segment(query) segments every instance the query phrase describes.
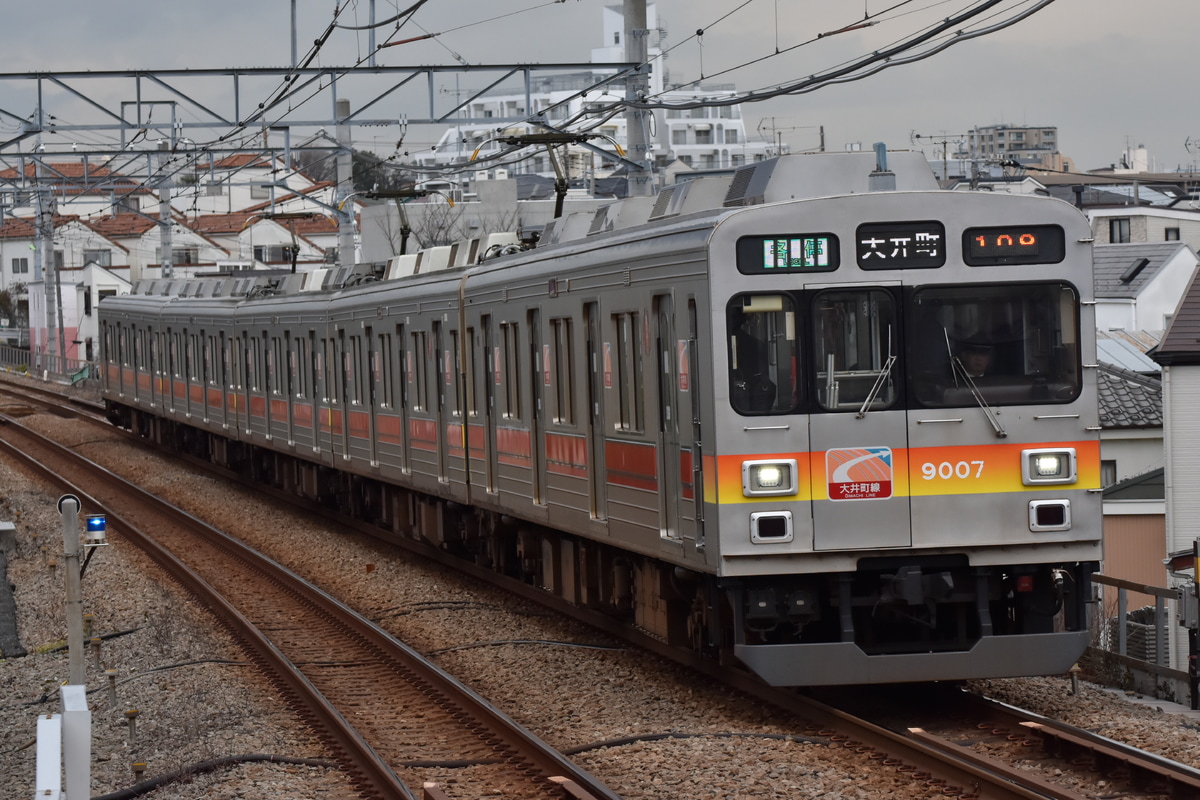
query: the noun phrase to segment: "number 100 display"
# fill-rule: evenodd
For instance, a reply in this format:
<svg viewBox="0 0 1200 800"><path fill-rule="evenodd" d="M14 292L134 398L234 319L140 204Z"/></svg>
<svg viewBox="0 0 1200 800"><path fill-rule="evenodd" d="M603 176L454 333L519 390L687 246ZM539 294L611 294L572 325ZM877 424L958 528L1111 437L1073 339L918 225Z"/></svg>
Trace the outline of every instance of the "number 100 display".
<svg viewBox="0 0 1200 800"><path fill-rule="evenodd" d="M1064 233L1061 227L1054 225L1033 225L1029 226L1009 226L966 229L963 234L963 259L966 264L972 266L994 266L1003 265L1057 263L1063 260L1065 253Z"/></svg>

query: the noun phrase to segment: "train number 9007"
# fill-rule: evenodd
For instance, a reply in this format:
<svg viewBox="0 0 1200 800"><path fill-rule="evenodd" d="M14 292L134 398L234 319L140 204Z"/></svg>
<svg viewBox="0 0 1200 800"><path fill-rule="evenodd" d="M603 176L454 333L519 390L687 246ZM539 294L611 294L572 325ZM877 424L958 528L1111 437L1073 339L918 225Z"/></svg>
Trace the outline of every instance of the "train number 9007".
<svg viewBox="0 0 1200 800"><path fill-rule="evenodd" d="M941 479L945 480L978 478L982 477L985 462L980 460L951 462L945 461L938 463L926 462L921 465L922 477L927 480Z"/></svg>

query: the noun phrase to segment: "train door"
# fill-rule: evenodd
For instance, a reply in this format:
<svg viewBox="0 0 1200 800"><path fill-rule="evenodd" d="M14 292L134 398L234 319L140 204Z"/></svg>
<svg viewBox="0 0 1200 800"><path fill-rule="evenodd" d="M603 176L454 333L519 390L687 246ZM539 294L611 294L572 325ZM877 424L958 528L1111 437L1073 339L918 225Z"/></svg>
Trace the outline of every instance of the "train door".
<svg viewBox="0 0 1200 800"><path fill-rule="evenodd" d="M532 502L539 505L545 504L544 494L546 461L545 444L543 436L545 408L545 388L550 382L550 345L542 342L539 311L535 309L528 312L528 322L531 353L529 374L530 378L531 403L530 424L530 444L532 475Z"/></svg>
<svg viewBox="0 0 1200 800"><path fill-rule="evenodd" d="M687 338L677 341L677 416L680 425L690 425L690 442L681 441L681 478L680 537L686 539L691 539L698 548L704 545L703 524L703 483L701 405L698 399L702 394L698 387L701 378L698 351L698 316L695 298L689 298L687 304Z"/></svg>
<svg viewBox="0 0 1200 800"><path fill-rule="evenodd" d="M378 405L380 400L387 396L382 390L383 371L381 368L379 344L375 341L373 328L369 326L364 328L363 339L366 350L364 362L361 367L363 371L363 383L366 394L363 400L367 417L368 428L366 444L370 465L378 465Z"/></svg>
<svg viewBox="0 0 1200 800"><path fill-rule="evenodd" d="M331 382L330 399L331 412L330 417L330 451L349 458L349 417L350 411L349 392L351 364L351 354L346 344L344 330L339 329L336 336L329 339L331 348L329 377Z"/></svg>
<svg viewBox="0 0 1200 800"><path fill-rule="evenodd" d="M308 374L309 380L307 385L309 405L308 431L310 444L314 452L320 452L321 448L320 438L322 406L324 395L323 339L317 339L315 331L309 330L305 352L301 354L300 365L312 364Z"/></svg>
<svg viewBox="0 0 1200 800"><path fill-rule="evenodd" d="M241 338L242 358L241 404L244 423L241 428L247 433L258 433L254 427L254 417L258 416L260 412L258 405L255 401L259 388L258 372L260 367L259 339L247 330Z"/></svg>
<svg viewBox="0 0 1200 800"><path fill-rule="evenodd" d="M490 316L484 316L481 321L485 367L482 383L484 390L484 410L485 484L489 493L495 493L497 468L496 461L496 416L498 412L495 406L496 388L500 381L500 355L492 328L492 320Z"/></svg>
<svg viewBox="0 0 1200 800"><path fill-rule="evenodd" d="M407 332L404 325L398 325L396 329L396 379L398 387L398 400L397 407L399 420L400 452L400 466L403 473L411 473L411 465L409 415L411 398L410 385L413 379L414 366L411 343L406 340Z"/></svg>
<svg viewBox="0 0 1200 800"><path fill-rule="evenodd" d="M446 393L449 380L449 354L446 347L444 327L441 321L435 319L432 323L433 355L431 362L431 376L436 390L433 409L436 458L436 473L439 481L445 482L447 478L446 450L445 441L446 409L447 402Z"/></svg>
<svg viewBox="0 0 1200 800"><path fill-rule="evenodd" d="M680 538L680 506L682 499L681 474L681 454L677 406L677 360L675 330L671 295L654 296L653 303L657 332L656 340L657 360L658 412L659 428L658 432L659 474L659 504L660 536L675 539Z"/></svg>
<svg viewBox="0 0 1200 800"><path fill-rule="evenodd" d="M604 455L605 433L603 404L605 377L612 375L611 356L603 344L602 325L598 303L591 302L584 305L588 378L588 443L590 512L592 519L606 519L606 476Z"/></svg>
<svg viewBox="0 0 1200 800"><path fill-rule="evenodd" d="M810 425L810 467L815 550L831 550L903 547L911 545L907 459L907 417L900 394L902 369L896 362L901 346L898 318L899 295L886 287L818 289L810 294L815 405Z"/></svg>

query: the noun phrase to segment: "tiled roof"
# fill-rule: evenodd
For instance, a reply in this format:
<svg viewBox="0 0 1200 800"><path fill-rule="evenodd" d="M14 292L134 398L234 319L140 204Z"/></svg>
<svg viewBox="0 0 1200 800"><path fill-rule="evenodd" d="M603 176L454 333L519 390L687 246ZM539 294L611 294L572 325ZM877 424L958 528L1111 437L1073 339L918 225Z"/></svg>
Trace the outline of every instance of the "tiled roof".
<svg viewBox="0 0 1200 800"><path fill-rule="evenodd" d="M32 220L10 217L0 218L0 238L33 238L35 235L35 229Z"/></svg>
<svg viewBox="0 0 1200 800"><path fill-rule="evenodd" d="M252 226L267 221L272 221L270 216L260 212L256 213L245 211L232 213L200 215L188 223L189 227L198 232L209 235L232 234L240 233L248 224ZM338 231L338 223L326 216L314 212L314 216L306 218L272 220L283 227L300 235L326 234Z"/></svg>
<svg viewBox="0 0 1200 800"><path fill-rule="evenodd" d="M1149 354L1159 363L1165 365L1185 364L1190 365L1200 365L1200 284L1194 272L1190 285L1175 313L1159 347Z"/></svg>
<svg viewBox="0 0 1200 800"><path fill-rule="evenodd" d="M1162 427L1163 421L1161 380L1108 364L1101 363L1098 370L1099 416L1102 429L1128 429Z"/></svg>
<svg viewBox="0 0 1200 800"><path fill-rule="evenodd" d="M1186 243L1174 242L1095 245L1093 249L1094 277L1094 287L1097 298L1134 298L1158 273L1162 266L1180 251L1187 248ZM1146 263L1138 267L1143 258Z"/></svg>
<svg viewBox="0 0 1200 800"><path fill-rule="evenodd" d="M227 157L215 163L213 168L222 169L261 168L275 168L279 166L269 158L260 154L247 153L245 154L235 154Z"/></svg>
<svg viewBox="0 0 1200 800"><path fill-rule="evenodd" d="M36 234L33 218L1 217L0 222L0 238L13 239L34 238ZM75 215L54 215L51 226L56 229L68 223L78 221L79 217Z"/></svg>
<svg viewBox="0 0 1200 800"><path fill-rule="evenodd" d="M239 212L201 215L189 220L188 225L191 229L206 235L236 234L243 230L247 222L254 214L244 212Z"/></svg>
<svg viewBox="0 0 1200 800"><path fill-rule="evenodd" d="M118 173L114 172L105 166L78 161L76 162L51 162L43 163L40 179L45 181L70 180L74 181L84 178L92 179L117 177ZM0 180L10 181L19 179L21 174L15 167L0 171ZM35 163L29 162L24 165L24 177L31 179L38 177Z"/></svg>
<svg viewBox="0 0 1200 800"><path fill-rule="evenodd" d="M142 214L123 213L92 220L88 222L89 227L108 238L124 238L140 236L158 225L158 214Z"/></svg>

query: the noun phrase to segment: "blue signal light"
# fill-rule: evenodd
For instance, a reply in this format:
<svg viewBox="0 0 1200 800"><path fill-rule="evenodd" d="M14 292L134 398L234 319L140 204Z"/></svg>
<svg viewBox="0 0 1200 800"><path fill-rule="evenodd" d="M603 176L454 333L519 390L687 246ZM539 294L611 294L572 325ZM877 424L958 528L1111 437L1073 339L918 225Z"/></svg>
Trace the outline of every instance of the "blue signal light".
<svg viewBox="0 0 1200 800"><path fill-rule="evenodd" d="M89 515L86 520L86 531L91 534L106 532L106 519L104 515Z"/></svg>

